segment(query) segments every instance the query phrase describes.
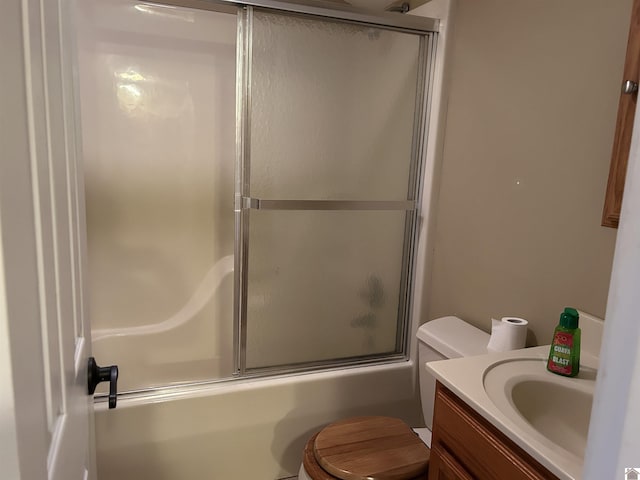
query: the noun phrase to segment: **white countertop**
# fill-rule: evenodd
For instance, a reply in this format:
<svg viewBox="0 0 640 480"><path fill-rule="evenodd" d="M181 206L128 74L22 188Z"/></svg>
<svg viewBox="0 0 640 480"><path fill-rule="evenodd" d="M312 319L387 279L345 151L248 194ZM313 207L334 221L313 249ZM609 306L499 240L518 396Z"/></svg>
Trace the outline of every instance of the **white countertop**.
<svg viewBox="0 0 640 480"><path fill-rule="evenodd" d="M507 352L431 362L426 364L426 368L439 381L457 395L474 410L487 420L555 475L564 480L578 480L582 478L583 459L551 441L536 430L519 414L510 408L504 408L505 403L499 407L489 396L485 387L485 378L490 370L497 365L506 364L513 364L512 373L504 375L505 390L509 389L508 384L534 374L536 379L567 385L593 393L598 359L586 351L581 353L581 369L579 375L573 378L559 376L545 370L549 349L549 345ZM571 408L570 406L553 404L553 398L549 398L549 409ZM495 373L491 379L495 385L496 379ZM526 360L519 365L518 360ZM527 365L520 371L516 370Z"/></svg>

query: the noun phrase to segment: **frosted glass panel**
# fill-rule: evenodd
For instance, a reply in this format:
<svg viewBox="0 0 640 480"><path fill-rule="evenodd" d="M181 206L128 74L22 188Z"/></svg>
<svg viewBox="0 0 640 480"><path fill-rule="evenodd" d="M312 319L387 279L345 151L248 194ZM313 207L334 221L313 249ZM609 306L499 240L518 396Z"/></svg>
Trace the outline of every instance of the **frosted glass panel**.
<svg viewBox="0 0 640 480"><path fill-rule="evenodd" d="M90 311L93 334L93 352L100 365L118 364L120 368L119 389L123 391L151 386L231 376L233 367L233 281L234 223L233 205L235 134L235 63L236 15L153 5L135 5L128 1L80 2L79 56L89 263Z"/></svg>
<svg viewBox="0 0 640 480"><path fill-rule="evenodd" d="M405 212L252 211L249 260L247 316L247 367L252 368L380 354L395 351L404 236Z"/></svg>
<svg viewBox="0 0 640 480"><path fill-rule="evenodd" d="M282 199L406 200L409 180L418 72L419 36L356 25L290 16L256 12L253 24L253 52L251 69L251 197Z"/></svg>

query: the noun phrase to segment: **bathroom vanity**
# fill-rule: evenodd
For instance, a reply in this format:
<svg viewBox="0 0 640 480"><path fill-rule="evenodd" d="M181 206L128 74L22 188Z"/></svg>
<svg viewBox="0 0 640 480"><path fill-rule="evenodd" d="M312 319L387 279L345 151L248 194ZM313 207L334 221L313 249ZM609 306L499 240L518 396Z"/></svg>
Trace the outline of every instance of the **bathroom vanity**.
<svg viewBox="0 0 640 480"><path fill-rule="evenodd" d="M543 346L514 351L432 362L427 363L426 367L437 379L429 476L430 480L464 480L477 478L485 480L552 479L577 480L581 478L597 369L598 358L583 349L580 373L574 378L562 377L546 370L546 361L550 346Z"/></svg>
<svg viewBox="0 0 640 480"><path fill-rule="evenodd" d="M558 479L554 475L467 405L438 381L436 388L434 422L429 474L429 480L471 480L475 478L520 480L521 479Z"/></svg>

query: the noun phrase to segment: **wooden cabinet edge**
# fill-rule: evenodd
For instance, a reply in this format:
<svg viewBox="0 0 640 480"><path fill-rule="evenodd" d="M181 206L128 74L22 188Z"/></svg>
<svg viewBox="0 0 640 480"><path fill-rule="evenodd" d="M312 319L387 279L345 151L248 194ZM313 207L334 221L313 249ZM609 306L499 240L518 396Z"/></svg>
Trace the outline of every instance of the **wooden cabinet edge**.
<svg viewBox="0 0 640 480"><path fill-rule="evenodd" d="M604 204L602 222L602 226L617 228L619 223L628 159L630 151L630 146L635 114L636 98L629 95L623 95L620 99L613 148L610 165Z"/></svg>
<svg viewBox="0 0 640 480"><path fill-rule="evenodd" d="M634 121L637 98L637 93L627 94L622 93L619 100L617 118L604 206L602 220L602 226L616 228L618 227L628 160ZM640 0L634 0L632 9L623 77L621 83L629 80L639 83L640 53Z"/></svg>

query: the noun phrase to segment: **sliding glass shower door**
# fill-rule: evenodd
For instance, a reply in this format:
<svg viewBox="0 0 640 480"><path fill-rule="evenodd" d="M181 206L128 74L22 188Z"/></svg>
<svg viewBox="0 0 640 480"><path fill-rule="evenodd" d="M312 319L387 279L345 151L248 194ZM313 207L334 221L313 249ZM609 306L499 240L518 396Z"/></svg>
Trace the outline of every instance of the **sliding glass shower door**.
<svg viewBox="0 0 640 480"><path fill-rule="evenodd" d="M241 309L240 371L275 368L295 368L403 353L411 243L417 196L419 117L422 111L424 39L417 35L341 22L255 10L247 12L244 21L250 36L245 37L247 90L244 154L241 172L243 234L247 237L241 284L244 288L245 309Z"/></svg>
<svg viewBox="0 0 640 480"><path fill-rule="evenodd" d="M258 8L201 3L212 11L125 0L87 0L79 3L78 49L88 247L88 278L93 349L99 363L120 365L119 392L136 391L329 366L401 359L406 355L410 284L417 217L425 91L432 36L427 33Z"/></svg>
<svg viewBox="0 0 640 480"><path fill-rule="evenodd" d="M88 249L88 279L94 356L103 364L120 365L119 391L231 377L233 370L233 296L236 45L237 15L118 0L79 1L78 42Z"/></svg>

